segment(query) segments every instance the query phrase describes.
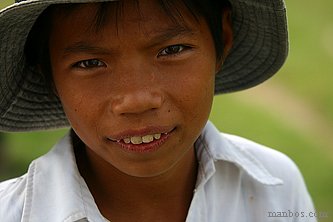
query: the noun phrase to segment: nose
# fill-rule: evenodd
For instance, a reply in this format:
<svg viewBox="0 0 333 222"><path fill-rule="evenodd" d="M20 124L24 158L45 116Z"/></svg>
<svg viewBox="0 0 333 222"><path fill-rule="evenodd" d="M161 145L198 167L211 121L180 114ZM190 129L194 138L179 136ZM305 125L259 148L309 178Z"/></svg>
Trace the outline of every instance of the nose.
<svg viewBox="0 0 333 222"><path fill-rule="evenodd" d="M155 90L143 87L139 89L131 89L126 93L119 95L114 98L111 106L112 111L115 115L138 114L144 113L153 110L155 110L161 107L163 103L163 97L161 93Z"/></svg>
<svg viewBox="0 0 333 222"><path fill-rule="evenodd" d="M112 90L113 92L111 100L111 109L114 115L136 114L140 114L160 108L164 102L163 82L159 77L158 72L152 62L141 54L132 53L128 53L126 60L120 58L114 69L114 74L117 78L117 86Z"/></svg>

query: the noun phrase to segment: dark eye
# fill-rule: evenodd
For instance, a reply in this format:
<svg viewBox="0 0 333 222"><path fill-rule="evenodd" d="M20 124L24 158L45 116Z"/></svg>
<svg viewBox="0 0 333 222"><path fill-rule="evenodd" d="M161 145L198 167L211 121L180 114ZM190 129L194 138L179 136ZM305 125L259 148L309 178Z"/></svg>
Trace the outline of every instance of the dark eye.
<svg viewBox="0 0 333 222"><path fill-rule="evenodd" d="M74 65L75 67L82 68L92 68L105 67L106 65L105 63L97 59L88 59L90 60L85 60L78 62L75 64Z"/></svg>
<svg viewBox="0 0 333 222"><path fill-rule="evenodd" d="M183 51L187 48L189 47L182 45L171 45L173 46L169 46L160 51L158 55L160 56L164 56L177 54L182 52Z"/></svg>

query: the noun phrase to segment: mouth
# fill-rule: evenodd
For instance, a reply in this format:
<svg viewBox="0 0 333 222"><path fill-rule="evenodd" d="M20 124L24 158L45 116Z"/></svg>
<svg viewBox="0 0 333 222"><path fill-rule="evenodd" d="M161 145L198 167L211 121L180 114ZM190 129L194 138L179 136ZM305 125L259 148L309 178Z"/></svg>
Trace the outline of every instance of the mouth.
<svg viewBox="0 0 333 222"><path fill-rule="evenodd" d="M127 151L143 153L146 152L151 152L157 150L162 144L166 142L175 129L176 128L173 129L165 132L165 131L160 132L156 131L153 133L146 133L148 134L139 133L123 134L128 136L121 136L116 138L109 137L107 138L110 142L118 144L120 147Z"/></svg>
<svg viewBox="0 0 333 222"><path fill-rule="evenodd" d="M128 137L118 140L111 139L112 141L117 142L121 142L127 144L139 145L140 144L148 144L154 141L161 139L162 135L167 135L167 133L155 133L157 134L153 134L141 136L136 136Z"/></svg>

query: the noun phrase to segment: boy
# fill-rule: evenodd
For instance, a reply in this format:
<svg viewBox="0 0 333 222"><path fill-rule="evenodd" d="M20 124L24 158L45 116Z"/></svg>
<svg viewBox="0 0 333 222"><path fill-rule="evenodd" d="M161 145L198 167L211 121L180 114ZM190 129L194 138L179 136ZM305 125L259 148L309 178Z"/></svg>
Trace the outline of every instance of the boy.
<svg viewBox="0 0 333 222"><path fill-rule="evenodd" d="M268 213L277 212L309 213L314 211L311 200L297 167L285 155L238 137L219 133L211 123L207 122L214 94L236 91L254 86L267 79L278 70L286 58L288 46L284 3L280 0L269 1L257 0L208 1L180 0L126 0L105 2L77 0L28 0L15 4L0 13L1 71L1 131L23 131L70 126L72 130L49 153L32 162L26 175L0 184L0 217L2 221L196 221L204 222L227 221L315 221L309 217L274 218Z"/></svg>

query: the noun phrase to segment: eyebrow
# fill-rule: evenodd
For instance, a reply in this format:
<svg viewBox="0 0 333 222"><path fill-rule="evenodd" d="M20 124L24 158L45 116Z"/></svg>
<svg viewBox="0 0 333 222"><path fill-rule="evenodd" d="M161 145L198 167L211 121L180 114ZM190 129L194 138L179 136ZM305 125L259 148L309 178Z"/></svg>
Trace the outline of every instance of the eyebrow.
<svg viewBox="0 0 333 222"><path fill-rule="evenodd" d="M165 29L155 30L148 33L147 34L150 43L148 44L148 48L153 47L174 38L180 38L193 35L195 34L195 31L188 27L179 25L174 25L176 26L171 26ZM88 41L78 41L64 48L63 58L73 53L80 53L99 54L103 54L108 55L113 54L113 50L108 48L101 47L95 46ZM152 37L150 39L150 33L154 33Z"/></svg>
<svg viewBox="0 0 333 222"><path fill-rule="evenodd" d="M150 45L152 46L157 45L162 42L165 42L171 39L176 38L180 38L194 35L195 33L196 32L192 29L186 26L178 25L174 25L176 26L171 26L166 29L156 30L154 32L154 36L148 40L152 43Z"/></svg>
<svg viewBox="0 0 333 222"><path fill-rule="evenodd" d="M100 47L94 46L90 43L87 41L78 41L80 42L76 42L68 46L64 49L64 57L65 57L70 54L75 53L87 53L87 52L91 54L110 54L112 53L111 50Z"/></svg>

